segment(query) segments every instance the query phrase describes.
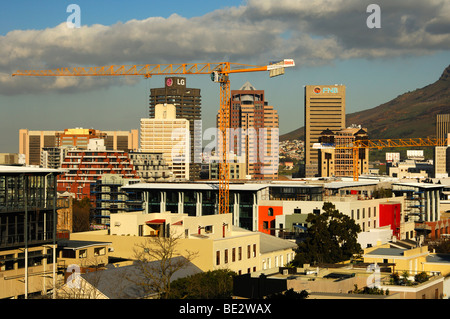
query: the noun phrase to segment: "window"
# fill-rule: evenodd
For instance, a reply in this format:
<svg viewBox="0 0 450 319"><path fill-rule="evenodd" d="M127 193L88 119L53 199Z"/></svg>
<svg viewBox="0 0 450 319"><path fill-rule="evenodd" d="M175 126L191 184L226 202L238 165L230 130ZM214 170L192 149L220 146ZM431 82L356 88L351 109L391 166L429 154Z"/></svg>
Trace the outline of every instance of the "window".
<svg viewBox="0 0 450 319"><path fill-rule="evenodd" d="M94 256L101 256L106 254L106 248L104 247L96 247L98 248L94 248Z"/></svg>
<svg viewBox="0 0 450 319"><path fill-rule="evenodd" d="M301 214L301 209L299 208L295 208L294 210L294 214Z"/></svg>
<svg viewBox="0 0 450 319"><path fill-rule="evenodd" d="M273 216L273 208L270 207L268 210L268 216Z"/></svg>
<svg viewBox="0 0 450 319"><path fill-rule="evenodd" d="M254 244L253 247L253 257L256 257L256 244Z"/></svg>
<svg viewBox="0 0 450 319"><path fill-rule="evenodd" d="M205 226L205 233L209 234L212 233L213 233L213 226L211 225L207 226Z"/></svg>
<svg viewBox="0 0 450 319"><path fill-rule="evenodd" d="M62 249L61 256L63 258L76 258L75 252L74 250L70 250L64 249L63 251Z"/></svg>
<svg viewBox="0 0 450 319"><path fill-rule="evenodd" d="M247 258L251 258L251 245L248 245L247 248Z"/></svg>
<svg viewBox="0 0 450 319"><path fill-rule="evenodd" d="M225 249L224 254L224 263L227 264L228 262L228 249Z"/></svg>
<svg viewBox="0 0 450 319"><path fill-rule="evenodd" d="M220 265L220 251L216 251L216 265Z"/></svg>
<svg viewBox="0 0 450 319"><path fill-rule="evenodd" d="M87 250L85 249L81 249L79 252L79 258L87 258Z"/></svg>
<svg viewBox="0 0 450 319"><path fill-rule="evenodd" d="M239 259L237 260L242 260L242 247L239 247L238 250L238 257Z"/></svg>
<svg viewBox="0 0 450 319"><path fill-rule="evenodd" d="M232 248L232 262L235 262L236 258L236 248Z"/></svg>
<svg viewBox="0 0 450 319"><path fill-rule="evenodd" d="M268 221L263 221L263 229L267 230L268 228Z"/></svg>

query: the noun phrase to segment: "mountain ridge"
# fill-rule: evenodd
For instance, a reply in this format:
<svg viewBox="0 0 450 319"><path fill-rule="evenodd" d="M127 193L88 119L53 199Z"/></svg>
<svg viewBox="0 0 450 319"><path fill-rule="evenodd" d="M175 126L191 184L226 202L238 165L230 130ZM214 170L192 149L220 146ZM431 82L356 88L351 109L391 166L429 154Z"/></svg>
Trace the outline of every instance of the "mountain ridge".
<svg viewBox="0 0 450 319"><path fill-rule="evenodd" d="M348 114L346 116L346 125L357 124L367 128L370 139L405 138L418 138L435 136L435 123L437 114L450 114L450 64L443 72L439 79L433 83L409 92L404 93L389 101L373 108ZM302 127L280 136L280 141L295 139L303 139L304 132Z"/></svg>

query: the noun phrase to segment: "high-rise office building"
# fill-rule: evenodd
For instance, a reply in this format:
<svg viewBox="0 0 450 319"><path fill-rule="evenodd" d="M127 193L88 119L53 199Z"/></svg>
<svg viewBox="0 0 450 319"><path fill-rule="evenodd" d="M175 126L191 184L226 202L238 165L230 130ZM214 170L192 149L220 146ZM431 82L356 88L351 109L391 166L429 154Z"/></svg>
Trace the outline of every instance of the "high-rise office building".
<svg viewBox="0 0 450 319"><path fill-rule="evenodd" d="M190 162L189 175L191 180L195 180L200 178L202 141L201 112L201 98L200 89L186 87L186 77L165 77L165 86L162 88L154 88L150 90L150 95L149 118L155 118L155 107L159 104L171 104L176 107L176 119L185 119L189 121L190 143Z"/></svg>
<svg viewBox="0 0 450 319"><path fill-rule="evenodd" d="M449 132L450 134L450 114L437 114L436 117L436 138L442 140L447 139L448 135Z"/></svg>
<svg viewBox="0 0 450 319"><path fill-rule="evenodd" d="M247 82L238 90L232 90L231 95L228 142L228 152L232 153L238 156L244 156L246 165L246 174L253 179L274 179L278 178L279 145L279 124L278 113L265 99L265 94L264 90L257 90L251 83Z"/></svg>
<svg viewBox="0 0 450 319"><path fill-rule="evenodd" d="M95 138L100 138L105 140L105 145L107 150L133 151L138 149L138 130L124 131L101 131L93 129L73 128L75 129L66 129L63 131L34 131L26 129L20 129L19 134L19 154L24 154L26 165L34 165L39 166L41 161L41 153L44 148L49 148L53 147L86 149L90 139Z"/></svg>
<svg viewBox="0 0 450 319"><path fill-rule="evenodd" d="M319 142L320 133L328 129L335 132L345 128L345 85L306 85L304 90L305 94L304 98L305 116L305 123L304 127L305 133L305 168L304 177L313 177L319 175L319 156L318 149L314 149L313 145Z"/></svg>
<svg viewBox="0 0 450 319"><path fill-rule="evenodd" d="M450 114L436 114L436 138L442 141L447 140L442 146L435 147L434 152L434 177L441 178L449 175L450 169L450 151L449 147L450 143Z"/></svg>
<svg viewBox="0 0 450 319"><path fill-rule="evenodd" d="M165 162L166 162L173 174L174 180L189 180L190 176L189 153L190 155L189 140L189 120L176 117L176 110L174 105L170 104L158 104L155 108L155 113L154 118L145 118L141 119L140 134L140 152L161 153Z"/></svg>

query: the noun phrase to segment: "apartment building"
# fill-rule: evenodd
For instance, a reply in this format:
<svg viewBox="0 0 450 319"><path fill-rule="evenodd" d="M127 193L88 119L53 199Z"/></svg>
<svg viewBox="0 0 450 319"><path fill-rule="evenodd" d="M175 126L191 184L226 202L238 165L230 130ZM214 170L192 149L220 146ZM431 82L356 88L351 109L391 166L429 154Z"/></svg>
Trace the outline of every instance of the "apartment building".
<svg viewBox="0 0 450 319"><path fill-rule="evenodd" d="M43 148L52 148L56 147L63 148L70 148L75 147L81 149L86 149L90 139L97 138L105 139L105 145L108 150L116 150L129 151L138 149L138 130L124 131L102 131L93 129L75 128L70 128L62 131L42 131L23 129L19 129L19 154L24 154L26 165L34 165L39 166L41 162L41 153Z"/></svg>
<svg viewBox="0 0 450 319"><path fill-rule="evenodd" d="M161 181L173 181L174 179L173 174L165 160L162 153L136 152L128 152L131 162L135 169L137 174L141 180L146 182Z"/></svg>
<svg viewBox="0 0 450 319"><path fill-rule="evenodd" d="M258 232L248 231L232 225L232 214L223 214L197 217L179 213L161 212L148 214L140 212L133 212L124 214L115 214L111 216L111 223L110 236L104 231L77 233L71 234L71 240L90 240L111 242L114 249L109 256L131 259L135 257L129 247L138 247L139 243L149 243L148 239L155 236L172 236L178 238L177 250L182 256L185 251L198 252L197 257L191 262L203 271L222 269L229 269L239 274L251 273L263 269L264 265L266 269L269 264L273 267L284 264L294 259L294 250L297 244L277 238L269 238Z"/></svg>
<svg viewBox="0 0 450 319"><path fill-rule="evenodd" d="M76 199L81 199L85 197L89 198L95 202L95 197L91 193L92 187L103 174L117 174L124 178L130 179L137 178L136 171L131 163L127 152L116 150L106 150L103 139L91 139L86 150L78 149L68 150L61 168L68 170L58 177L58 191L73 193Z"/></svg>
<svg viewBox="0 0 450 319"><path fill-rule="evenodd" d="M364 129L359 126L353 125L353 126L334 132L328 129L321 132L317 149L319 157L318 161L320 177L353 177L354 161L353 149L341 149L335 147L346 147L358 140L367 140L368 138L367 129ZM369 148L362 148L358 150L358 174L360 175L369 174Z"/></svg>

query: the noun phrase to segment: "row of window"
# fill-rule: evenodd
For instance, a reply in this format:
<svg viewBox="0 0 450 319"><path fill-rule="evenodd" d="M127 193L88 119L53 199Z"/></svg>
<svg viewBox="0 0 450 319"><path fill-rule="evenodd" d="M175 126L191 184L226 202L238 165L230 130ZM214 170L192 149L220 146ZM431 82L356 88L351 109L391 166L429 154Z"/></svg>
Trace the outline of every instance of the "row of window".
<svg viewBox="0 0 450 319"><path fill-rule="evenodd" d="M229 249L225 249L223 252L223 259L220 258L222 258L222 254L220 250L216 251L216 265L227 264L230 262L233 262L240 261L244 258L243 253L243 248L241 245L240 247ZM246 254L246 258L248 259L256 257L256 244L252 244L254 245L247 245Z"/></svg>
<svg viewBox="0 0 450 319"><path fill-rule="evenodd" d="M355 220L359 220L361 215L360 216L360 212L362 212L362 219L364 219L366 214L366 209L364 208L363 207L361 211L361 209L357 209L356 212L356 217L355 215L355 211L353 210L351 210L351 218ZM375 205L373 208L373 217L376 217L377 213L377 208ZM371 218L371 207L368 207L368 218Z"/></svg>
<svg viewBox="0 0 450 319"><path fill-rule="evenodd" d="M17 254L9 254L0 256L0 271L5 271L25 268L25 253L19 253ZM44 259L48 259L46 261L47 264L53 264L53 256L51 250L47 250L47 254L43 254L42 249L37 251L29 251L27 256L28 262L28 267L38 266L43 265Z"/></svg>
<svg viewBox="0 0 450 319"><path fill-rule="evenodd" d="M70 250L64 249L66 250L62 250L61 257L64 258L76 258L76 251L74 250ZM97 257L102 256L106 254L106 248L104 247L98 247L94 248L94 257ZM86 249L80 249L79 252L79 258L83 259L88 257L88 250Z"/></svg>

